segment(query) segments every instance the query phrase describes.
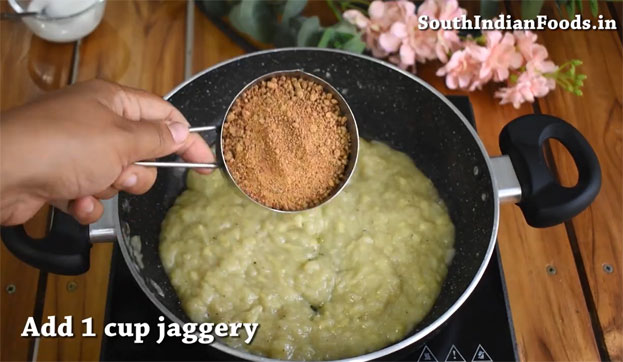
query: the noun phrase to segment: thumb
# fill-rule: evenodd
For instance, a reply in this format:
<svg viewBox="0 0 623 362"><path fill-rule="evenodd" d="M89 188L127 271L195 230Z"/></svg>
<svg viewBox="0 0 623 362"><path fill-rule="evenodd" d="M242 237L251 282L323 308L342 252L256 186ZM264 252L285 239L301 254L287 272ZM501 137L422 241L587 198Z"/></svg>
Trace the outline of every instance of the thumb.
<svg viewBox="0 0 623 362"><path fill-rule="evenodd" d="M136 121L132 122L127 122L131 125L131 134L132 140L128 143L132 146L129 157L132 162L147 159L151 159L160 157L174 153L183 145L189 134L188 125L184 123L176 122L165 122Z"/></svg>

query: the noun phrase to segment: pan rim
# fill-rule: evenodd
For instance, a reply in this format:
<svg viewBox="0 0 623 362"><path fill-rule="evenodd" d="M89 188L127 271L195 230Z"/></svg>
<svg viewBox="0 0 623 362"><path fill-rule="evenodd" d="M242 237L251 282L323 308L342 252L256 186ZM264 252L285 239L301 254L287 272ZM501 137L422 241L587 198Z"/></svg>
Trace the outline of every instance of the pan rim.
<svg viewBox="0 0 623 362"><path fill-rule="evenodd" d="M374 62L387 67L408 77L417 82L439 98L459 117L474 139L479 148L484 159L491 184L493 197L493 221L489 243L480 266L469 285L452 305L433 322L419 331L397 342L375 351L361 355L332 361L341 362L367 361L380 358L400 350L424 338L445 323L466 301L479 283L489 263L494 251L499 225L499 198L497 181L492 171L492 166L490 158L482 141L475 130L465 117L447 98L431 85L415 75L384 61L368 56L335 49L307 47L289 47L272 49L249 53L220 62L193 75L178 85L163 97L167 101L175 94L190 83L205 74L227 64L249 57L273 53L300 51L311 51L336 53L360 58ZM149 288L137 269L127 266L135 280L153 304L172 321L178 324L184 323L172 313L151 293L145 293ZM261 356L237 349L215 340L211 346L230 355L247 360L267 362L281 360ZM129 241L122 232L121 223L119 219L119 209L117 197L113 201L113 215L117 237L126 265L131 259L130 252L127 247Z"/></svg>

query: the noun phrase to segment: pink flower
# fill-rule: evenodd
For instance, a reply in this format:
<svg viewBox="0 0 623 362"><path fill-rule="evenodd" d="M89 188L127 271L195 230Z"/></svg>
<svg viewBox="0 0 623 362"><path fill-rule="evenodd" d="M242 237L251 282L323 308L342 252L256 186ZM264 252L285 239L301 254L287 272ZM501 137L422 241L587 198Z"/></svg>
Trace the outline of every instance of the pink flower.
<svg viewBox="0 0 623 362"><path fill-rule="evenodd" d="M404 66L406 66L415 65L416 53L416 51L410 46L406 44L403 44L400 49L399 53L400 59L400 63Z"/></svg>
<svg viewBox="0 0 623 362"><path fill-rule="evenodd" d="M485 33L487 48L489 53L481 68L479 76L484 83L492 79L497 82L503 81L507 79L509 75L509 69L517 69L523 64L523 58L521 54L515 50L515 37L510 33L503 34L499 31L490 31Z"/></svg>
<svg viewBox="0 0 623 362"><path fill-rule="evenodd" d="M382 18L385 12L385 5L383 1L380 1L376 0L378 1L373 1L370 5L368 11L371 18L377 20Z"/></svg>
<svg viewBox="0 0 623 362"><path fill-rule="evenodd" d="M415 13L415 6L412 2L405 0L391 1L385 2L377 0L370 4L368 11L371 20L382 28L387 29L396 21L405 20L407 16Z"/></svg>
<svg viewBox="0 0 623 362"><path fill-rule="evenodd" d="M495 93L495 97L501 98L500 104L512 103L515 108L519 108L521 103L526 102L534 102L535 98L542 97L549 93L549 91L555 88L555 80L553 79L547 78L540 73L530 69L528 69L518 77L517 82L514 86L502 88Z"/></svg>
<svg viewBox="0 0 623 362"><path fill-rule="evenodd" d="M530 58L532 52L532 48L536 43L537 35L529 31L515 31L513 34L515 38L517 47L519 51L525 59Z"/></svg>
<svg viewBox="0 0 623 362"><path fill-rule="evenodd" d="M457 30L445 30L441 29L437 31L437 38L436 53L438 58L444 63L448 61L448 54L451 52L456 50L460 47L461 43ZM440 0L440 12L438 18L441 20L452 20L466 14L466 10L459 7L457 0Z"/></svg>
<svg viewBox="0 0 623 362"><path fill-rule="evenodd" d="M368 26L369 22L369 19L359 11L357 10L351 9L346 11L342 14L342 15L345 20L352 24L356 26L357 28L362 29Z"/></svg>
<svg viewBox="0 0 623 362"><path fill-rule="evenodd" d="M428 60L432 60L436 59L435 49L436 43L436 35L434 31L428 30L425 31L418 28L418 16L414 15L407 21L407 36L403 41L403 45L401 48L401 53L404 54L401 58L403 62L412 63L416 61L424 63Z"/></svg>
<svg viewBox="0 0 623 362"><path fill-rule="evenodd" d="M351 23L364 30L363 38L374 57L383 58L398 50L402 41L405 25L409 17L413 15L415 11L415 4L405 0L383 2L377 0L372 2L369 7L368 11L370 19L365 18L365 16L356 10L350 10L344 13L344 18ZM401 34L401 26L403 29Z"/></svg>
<svg viewBox="0 0 623 362"><path fill-rule="evenodd" d="M379 44L386 52L392 53L398 51L407 33L406 25L402 22L395 22L391 27L389 31L381 34L379 37Z"/></svg>
<svg viewBox="0 0 623 362"><path fill-rule="evenodd" d="M547 49L543 45L537 44L533 48L533 53L532 58L527 58L526 61L527 61L526 66L528 68L532 68L537 71L541 73L550 73L555 72L558 67L551 61L547 60L548 54Z"/></svg>
<svg viewBox="0 0 623 362"><path fill-rule="evenodd" d="M457 30L448 30L441 29L437 30L433 30L419 31L424 34L418 34L421 52L422 56L419 58L428 59L438 59L444 63L448 62L448 55L452 52L460 48L461 43ZM448 21L466 14L466 10L459 7L457 0L425 0L418 9L418 16L427 16L431 19L437 19L443 21ZM432 53L430 49L432 46Z"/></svg>
<svg viewBox="0 0 623 362"><path fill-rule="evenodd" d="M430 19L451 20L464 14L466 10L459 8L457 0L426 0L420 6L416 15L415 6L412 2L404 0L382 2L377 0L371 3L368 10L370 18L366 18L362 13L356 10L349 10L344 13L344 18L364 31L363 38L374 57L385 58L405 69L414 66L416 62L424 62L431 60L438 59L445 63L452 52L460 49L461 43L456 30L418 30L418 16L428 15Z"/></svg>
<svg viewBox="0 0 623 362"><path fill-rule="evenodd" d="M460 48L461 41L456 31L452 31L440 29L441 30L436 31L437 35L437 42L435 46L435 53L437 57L441 62L446 63L448 60L448 54Z"/></svg>
<svg viewBox="0 0 623 362"><path fill-rule="evenodd" d="M407 17L415 13L415 5L407 0L390 1L386 2L376 0L371 3L368 10L370 17L370 26L372 30L380 33L388 31L395 22L406 22Z"/></svg>
<svg viewBox="0 0 623 362"><path fill-rule="evenodd" d="M550 73L555 71L558 67L551 61L547 60L548 56L548 51L543 45L536 43L537 35L528 31L523 32L521 31L515 31L514 36L516 40L517 47L528 65L542 73Z"/></svg>
<svg viewBox="0 0 623 362"><path fill-rule="evenodd" d="M426 16L431 20L438 19L443 27L466 14L465 9L460 8L457 0L426 0L416 9L413 3L406 0L384 1L375 0L371 3L368 10L369 18L357 10L349 10L343 13L344 19L363 31L362 37L374 57L386 59L402 68L415 72L416 63L437 59L444 63L435 74L445 77L445 83L449 89L478 90L489 81L500 82L506 81L507 85L496 92L495 97L501 98L501 104L511 103L517 108L524 102L533 102L536 98L544 96L556 86L557 67L548 57L548 50L542 45L537 43L537 35L529 31L519 31L504 33L497 31L484 32L483 37L486 45L482 46L473 39L461 40L456 30L419 30L420 17Z"/></svg>
<svg viewBox="0 0 623 362"><path fill-rule="evenodd" d="M403 40L403 44L400 49L400 55L401 63L410 64L414 64L415 61L424 63L429 60L433 60L438 59L444 63L448 61L448 54L461 48L461 42L457 31L453 30L420 30L418 27L418 18L422 16L427 16L431 19L450 20L465 14L465 10L458 7L458 2L455 0L425 0L419 7L416 15L409 18L406 25L407 31L407 38Z"/></svg>
<svg viewBox="0 0 623 362"><path fill-rule="evenodd" d="M444 20L453 19L459 17L466 14L466 10L458 6L458 0L437 0L440 7L440 10L438 18Z"/></svg>
<svg viewBox="0 0 623 362"><path fill-rule="evenodd" d="M513 33L516 40L517 47L527 63L539 72L546 73L554 72L558 67L551 61L547 61L548 55L547 49L543 45L536 43L537 35L529 31L516 31Z"/></svg>
<svg viewBox="0 0 623 362"><path fill-rule="evenodd" d="M446 76L446 84L449 89L468 89L471 91L481 88L483 83L479 77L480 69L482 65L482 59L486 58L487 53L487 49L478 45L472 41L465 42L465 48L454 52L447 63L437 71L436 76Z"/></svg>
<svg viewBox="0 0 623 362"><path fill-rule="evenodd" d="M438 14L439 9L438 2L434 0L425 0L418 8L417 14L420 16L426 15L430 19L436 19Z"/></svg>

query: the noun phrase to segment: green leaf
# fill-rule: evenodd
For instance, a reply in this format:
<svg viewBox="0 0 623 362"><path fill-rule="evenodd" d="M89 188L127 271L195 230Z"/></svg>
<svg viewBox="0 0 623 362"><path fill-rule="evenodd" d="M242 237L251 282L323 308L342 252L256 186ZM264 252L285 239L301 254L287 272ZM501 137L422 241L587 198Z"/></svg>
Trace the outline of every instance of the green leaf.
<svg viewBox="0 0 623 362"><path fill-rule="evenodd" d="M352 38L345 43L342 47L342 49L348 51L359 54L363 52L366 48L366 44L362 41L360 37L356 36L353 36Z"/></svg>
<svg viewBox="0 0 623 362"><path fill-rule="evenodd" d="M334 42L340 45L335 47L341 48L343 44L347 42L353 38L353 37L358 36L357 34L353 34L340 32L337 32L334 38Z"/></svg>
<svg viewBox="0 0 623 362"><path fill-rule="evenodd" d="M489 19L499 14L499 1L497 0L480 0L480 15L484 18Z"/></svg>
<svg viewBox="0 0 623 362"><path fill-rule="evenodd" d="M287 23L291 18L300 14L306 5L307 0L286 0L285 6L283 12L282 19L282 23Z"/></svg>
<svg viewBox="0 0 623 362"><path fill-rule="evenodd" d="M340 12L335 5L333 0L326 0L328 6L334 14L336 18L338 21L342 21L342 16Z"/></svg>
<svg viewBox="0 0 623 362"><path fill-rule="evenodd" d="M540 12L543 6L544 0L522 0L521 5L521 15L522 19L534 19ZM570 1L573 2L573 0Z"/></svg>
<svg viewBox="0 0 623 362"><path fill-rule="evenodd" d="M231 2L226 0L202 0L197 2L197 6L203 11L207 14L212 16L219 17L223 16L227 14L231 6Z"/></svg>
<svg viewBox="0 0 623 362"><path fill-rule="evenodd" d="M569 0L555 0L556 5L558 5L560 7L564 7L568 1Z"/></svg>
<svg viewBox="0 0 623 362"><path fill-rule="evenodd" d="M340 49L350 40L354 37L360 37L357 28L353 25L345 21L341 21L332 26L325 29L323 33L317 46L322 47L336 48ZM350 43L352 44L348 46L354 46L354 43ZM357 45L356 49L360 48Z"/></svg>
<svg viewBox="0 0 623 362"><path fill-rule="evenodd" d="M575 0L576 2L576 6L579 10L579 13L582 13L583 11L583 7L582 0Z"/></svg>
<svg viewBox="0 0 623 362"><path fill-rule="evenodd" d="M326 29L325 30L317 46L318 47L325 48L329 47L329 43L333 38L336 32L334 28L331 27Z"/></svg>
<svg viewBox="0 0 623 362"><path fill-rule="evenodd" d="M267 43L271 42L275 34L276 26L274 17L268 2L260 0L242 0L239 4L235 5L231 10L229 14L229 19L233 26L238 30L249 35L258 41Z"/></svg>
<svg viewBox="0 0 623 362"><path fill-rule="evenodd" d="M596 0L590 0L589 3L591 12L594 17L597 17L598 15L598 1Z"/></svg>
<svg viewBox="0 0 623 362"><path fill-rule="evenodd" d="M318 17L316 16L305 19L298 33L297 38L296 45L300 47L309 46L314 46L317 44L320 37L320 32L322 31Z"/></svg>
<svg viewBox="0 0 623 362"><path fill-rule="evenodd" d="M293 27L282 24L277 27L277 30L274 36L273 42L276 47L291 47L296 45L296 38L297 30Z"/></svg>
<svg viewBox="0 0 623 362"><path fill-rule="evenodd" d="M575 2L574 0L570 0L566 5L567 14L568 18L572 18L575 13Z"/></svg>
<svg viewBox="0 0 623 362"><path fill-rule="evenodd" d="M332 28L334 28L336 32L343 33L354 34L352 35L358 34L358 30L357 30L356 26L346 21L341 21L332 26Z"/></svg>
<svg viewBox="0 0 623 362"><path fill-rule="evenodd" d="M559 17L562 17L563 13L562 14L562 9L566 4L568 0L557 0L555 1L557 13Z"/></svg>
<svg viewBox="0 0 623 362"><path fill-rule="evenodd" d="M286 23L282 23L277 26L277 28L274 39L274 45L278 47L292 47L297 45L297 39L298 33L303 24L307 18L303 16L295 16Z"/></svg>

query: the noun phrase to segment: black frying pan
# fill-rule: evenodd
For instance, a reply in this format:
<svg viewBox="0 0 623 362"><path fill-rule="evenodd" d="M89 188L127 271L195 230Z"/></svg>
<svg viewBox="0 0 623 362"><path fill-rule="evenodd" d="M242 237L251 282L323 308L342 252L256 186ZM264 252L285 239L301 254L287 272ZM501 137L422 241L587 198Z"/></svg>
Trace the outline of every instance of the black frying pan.
<svg viewBox="0 0 623 362"><path fill-rule="evenodd" d="M378 358L399 350L425 337L446 321L468 297L480 279L492 253L497 234L499 202L513 200L518 202L529 224L538 227L550 226L571 218L589 205L598 193L601 181L600 166L591 147L577 130L559 118L543 115L528 115L509 122L500 136L500 147L507 156L490 158L474 130L452 104L429 85L412 75L375 59L331 50L298 48L260 52L233 59L202 72L172 91L166 98L182 112L194 127L220 123L232 99L245 84L265 73L286 69L301 69L325 79L341 92L353 110L362 137L383 142L411 156L417 165L434 183L447 206L456 229L455 255L440 294L433 308L408 336L398 343L359 357L363 359ZM109 203L104 221L89 227L81 227L67 215L56 212L51 232L43 241L30 239L20 227L2 228L2 238L8 248L18 257L34 266L54 273L79 274L89 269L90 239L100 240L116 236L128 266L143 291L164 314L177 323L189 322L162 267L158 252L160 225L168 209L185 187L184 170L159 169L156 185L144 196L134 196L123 193ZM575 160L579 173L578 185L570 188L559 186L546 164L541 145L549 138L556 138L565 145ZM260 359L252 354L235 350L217 341L213 346L238 357ZM131 243L131 236L140 236L140 243ZM175 161L177 156L168 156L165 161Z"/></svg>

